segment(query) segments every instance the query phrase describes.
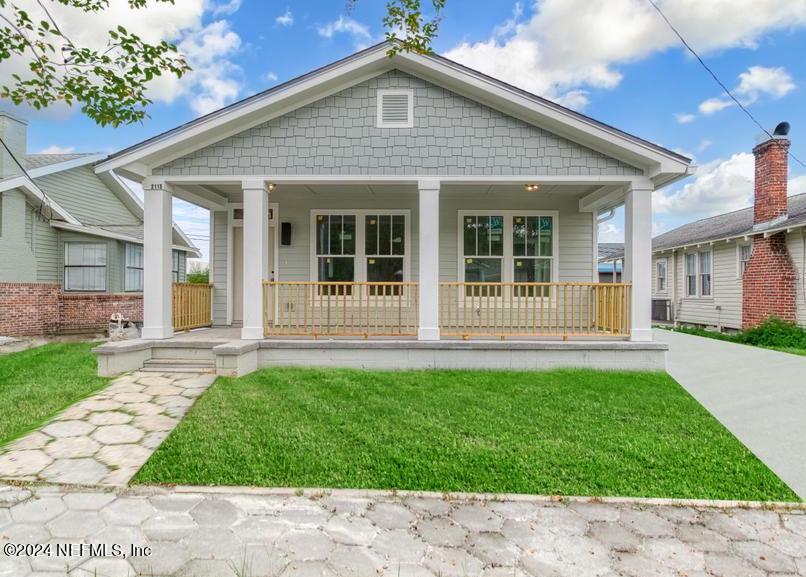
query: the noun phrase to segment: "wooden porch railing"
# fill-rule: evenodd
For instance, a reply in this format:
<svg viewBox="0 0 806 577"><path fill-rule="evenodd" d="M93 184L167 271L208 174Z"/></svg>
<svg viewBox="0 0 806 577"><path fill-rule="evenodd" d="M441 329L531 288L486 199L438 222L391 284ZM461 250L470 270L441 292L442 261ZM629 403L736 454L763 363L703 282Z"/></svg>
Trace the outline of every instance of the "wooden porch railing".
<svg viewBox="0 0 806 577"><path fill-rule="evenodd" d="M625 337L629 335L630 285L621 283L473 283L445 282L440 284L440 318L442 335L466 338L473 337L563 337Z"/></svg>
<svg viewBox="0 0 806 577"><path fill-rule="evenodd" d="M264 331L266 336L360 336L365 338L380 336L396 337L405 336L416 336L418 324L418 282L290 282L264 281L263 287L264 303Z"/></svg>
<svg viewBox="0 0 806 577"><path fill-rule="evenodd" d="M212 325L212 284L173 283L172 305L174 330L181 331L210 326Z"/></svg>

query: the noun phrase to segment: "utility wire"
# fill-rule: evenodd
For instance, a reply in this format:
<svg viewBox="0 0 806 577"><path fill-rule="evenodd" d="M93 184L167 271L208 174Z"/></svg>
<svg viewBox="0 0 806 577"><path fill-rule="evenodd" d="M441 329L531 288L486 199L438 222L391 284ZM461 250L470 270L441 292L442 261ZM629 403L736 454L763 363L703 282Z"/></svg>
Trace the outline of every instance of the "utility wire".
<svg viewBox="0 0 806 577"><path fill-rule="evenodd" d="M768 137L773 138L773 134L757 120L749 110L734 96L730 90L719 78L716 74L704 61L678 30L671 22L654 0L646 0L657 12L682 43L731 99ZM806 169L806 165L789 150L790 157Z"/></svg>
<svg viewBox="0 0 806 577"><path fill-rule="evenodd" d="M44 205L47 204L48 211L52 214L53 211L50 199L44 190L39 189L43 196L43 197L40 201L37 212L40 219L46 222L50 222L51 218L50 214L47 218L44 213ZM5 150L27 179L33 183L33 179L24 166L11 150L4 140L0 137L0 143Z"/></svg>

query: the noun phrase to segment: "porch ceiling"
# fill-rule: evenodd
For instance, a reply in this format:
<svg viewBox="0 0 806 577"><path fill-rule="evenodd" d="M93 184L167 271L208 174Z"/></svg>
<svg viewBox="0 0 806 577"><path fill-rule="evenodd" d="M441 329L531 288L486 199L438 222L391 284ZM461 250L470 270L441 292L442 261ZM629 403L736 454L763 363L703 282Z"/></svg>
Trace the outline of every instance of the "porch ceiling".
<svg viewBox="0 0 806 577"><path fill-rule="evenodd" d="M538 191L532 192L526 191L523 184L446 184L442 185L442 192L447 195L463 194L468 195L511 195L521 193L524 197L541 196L556 196L581 198L590 194L601 188L598 184L581 185L577 184L550 184L540 185ZM295 183L295 184L277 184L276 191L292 195L314 195L329 196L334 195L364 193L370 196L394 196L412 194L417 194L418 190L416 184L377 183L351 184ZM176 195L190 202L199 203L206 199L217 202L242 203L243 193L240 185L224 183L213 183L208 185L183 185L176 190Z"/></svg>

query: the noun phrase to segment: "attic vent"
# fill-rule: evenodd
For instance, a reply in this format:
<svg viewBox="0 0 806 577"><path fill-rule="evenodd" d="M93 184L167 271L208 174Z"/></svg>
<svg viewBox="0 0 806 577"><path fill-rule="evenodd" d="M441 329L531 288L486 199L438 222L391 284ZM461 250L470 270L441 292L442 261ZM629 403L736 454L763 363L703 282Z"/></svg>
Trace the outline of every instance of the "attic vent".
<svg viewBox="0 0 806 577"><path fill-rule="evenodd" d="M413 90L378 90L377 95L378 106L377 117L377 124L379 128L413 128Z"/></svg>

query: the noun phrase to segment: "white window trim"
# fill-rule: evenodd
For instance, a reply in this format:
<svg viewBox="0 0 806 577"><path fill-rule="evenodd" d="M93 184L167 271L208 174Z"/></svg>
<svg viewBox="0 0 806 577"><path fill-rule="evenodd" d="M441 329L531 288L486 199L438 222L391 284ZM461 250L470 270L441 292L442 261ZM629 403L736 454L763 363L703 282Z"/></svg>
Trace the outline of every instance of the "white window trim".
<svg viewBox="0 0 806 577"><path fill-rule="evenodd" d="M752 242L736 242L736 279L743 279L742 258L742 247L751 247L751 255L752 253Z"/></svg>
<svg viewBox="0 0 806 577"><path fill-rule="evenodd" d="M684 277L685 285L684 290L686 299L710 300L714 299L715 286L714 267L714 251L708 247L708 249L691 251L684 253ZM702 295L702 269L700 253L710 253L710 271L711 283L710 285L711 291L709 295ZM688 294L688 277L687 258L689 254L695 256L696 268L696 294L692 295Z"/></svg>
<svg viewBox="0 0 806 577"><path fill-rule="evenodd" d="M310 214L310 276L311 282L319 282L318 275L316 244L316 215L350 215L356 217L356 244L354 274L354 282L367 282L365 235L365 216L370 215L404 215L404 231L405 237L404 242L403 267L403 282L409 282L411 278L410 272L411 250L411 211L407 209L311 209Z"/></svg>
<svg viewBox="0 0 806 577"><path fill-rule="evenodd" d="M684 271L684 294L686 299L694 299L699 298L699 257L697 252L684 252L684 261L683 265ZM694 256L695 262L695 269L694 273L695 277L695 290L694 294L689 294L689 288L688 277L690 276L688 266L688 260L689 256Z"/></svg>
<svg viewBox="0 0 806 577"><path fill-rule="evenodd" d="M63 246L62 279L62 287L65 292L78 293L104 293L108 292L109 284L110 267L109 258L109 244L105 242L69 241L65 241ZM67 279L66 268L80 268L85 265L67 265L67 253L69 245L100 245L104 246L106 253L106 263L103 267L87 265L87 268L105 268L104 281L104 288L95 290L81 289L67 289Z"/></svg>
<svg viewBox="0 0 806 577"><path fill-rule="evenodd" d="M414 89L378 89L376 92L376 101L377 111L376 124L377 128L413 128L414 120ZM408 98L408 121L404 123L386 122L383 121L383 105L382 107L383 97L387 95L406 95Z"/></svg>
<svg viewBox="0 0 806 577"><path fill-rule="evenodd" d="M656 293L658 294L667 295L669 291L669 261L668 257L664 257L656 259L655 264L656 288ZM660 263L664 263L665 275L665 286L661 291L660 287L660 276L658 273L658 266Z"/></svg>
<svg viewBox="0 0 806 577"><path fill-rule="evenodd" d="M513 250L512 237L513 227L512 220L513 216L549 216L553 219L552 242L552 257L543 257L551 259L551 274L552 282L559 282L559 244L558 240L559 222L559 212L542 210L508 210L480 209L478 210L459 210L457 220L457 278L459 282L465 282L464 251L464 218L468 216L485 216L500 215L504 217L503 229L504 241L504 248L502 274L502 282L514 282Z"/></svg>
<svg viewBox="0 0 806 577"><path fill-rule="evenodd" d="M129 288L126 283L127 283L127 273L128 269L132 269L144 271L144 267L134 267L129 265L128 258L129 253L128 248L130 246L140 247L144 250L144 246L134 243L124 243L124 292L129 292L138 293L143 291L143 288L137 289Z"/></svg>

